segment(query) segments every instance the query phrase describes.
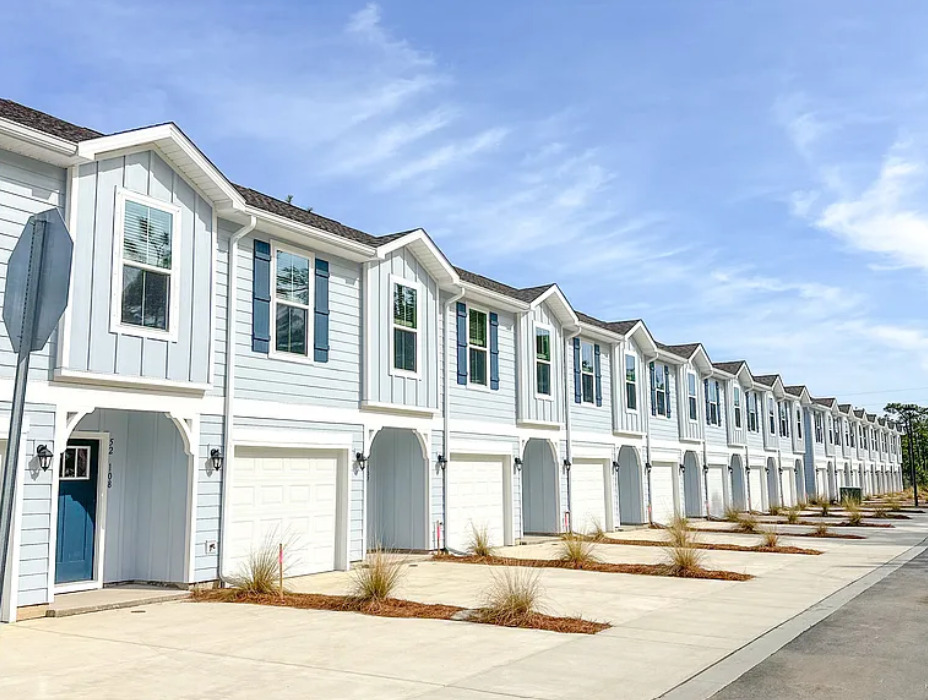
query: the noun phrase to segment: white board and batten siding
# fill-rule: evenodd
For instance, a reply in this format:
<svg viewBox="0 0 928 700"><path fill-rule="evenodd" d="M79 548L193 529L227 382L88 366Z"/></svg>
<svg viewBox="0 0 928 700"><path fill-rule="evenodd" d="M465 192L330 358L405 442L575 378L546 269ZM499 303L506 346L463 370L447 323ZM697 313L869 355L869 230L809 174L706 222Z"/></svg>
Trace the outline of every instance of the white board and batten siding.
<svg viewBox="0 0 928 700"><path fill-rule="evenodd" d="M318 256L329 263L329 350L327 362L314 362L311 341L308 358L288 359L254 351L252 345L253 330L252 313L254 270L254 244L256 239L273 244L274 239L259 231L240 240L237 259L236 356L236 398L357 409L360 392L361 354L360 265L327 254ZM219 258L227 258L229 235L237 227L220 220ZM288 244L288 248L314 259L315 251ZM216 298L225 303L225 289L221 285Z"/></svg>
<svg viewBox="0 0 928 700"><path fill-rule="evenodd" d="M77 212L73 266L75 270L70 301L69 347L66 368L90 373L203 384L209 381L209 352L213 330L210 314L213 282L213 214L211 205L154 152L146 151L79 166L76 199ZM117 222L116 194L119 188L142 195L179 208L181 213L175 229L178 236L178 317L169 321L177 329L176 340L137 336L111 332L114 268L114 237L122 228L122 222Z"/></svg>
<svg viewBox="0 0 928 700"><path fill-rule="evenodd" d="M644 433L646 424L643 414L649 410L649 369L643 354L634 341L628 338L624 343L620 343L611 355L613 359L610 368L611 389L609 393L611 397L614 429L619 432L634 433ZM632 410L628 405L626 390L626 355L634 356L636 363L636 408Z"/></svg>
<svg viewBox="0 0 928 700"><path fill-rule="evenodd" d="M519 405L519 420L552 424L563 424L564 419L563 404L563 367L565 347L564 334L555 315L546 303L542 303L530 312L522 315L519 330L519 350L522 354ZM536 359L535 330L536 326L547 328L551 333L551 396L540 396L536 390Z"/></svg>
<svg viewBox="0 0 928 700"><path fill-rule="evenodd" d="M370 333L367 338L366 363L369 368L368 395L361 398L374 403L405 406L415 409L438 410L440 393L439 352L439 294L437 284L409 248L405 247L390 254L382 262L371 264L368 273L372 305L368 317ZM392 340L393 336L393 283L411 284L418 290L417 299L418 306L417 371L414 377L393 370Z"/></svg>
<svg viewBox="0 0 928 700"><path fill-rule="evenodd" d="M720 380L725 394L726 425L728 426L729 443L734 446L744 446L747 441L747 395L744 387L737 378L728 380ZM740 402L741 426L737 426L735 421L734 400L735 387L739 390Z"/></svg>
<svg viewBox="0 0 928 700"><path fill-rule="evenodd" d="M680 382L678 396L676 404L680 435L680 439L691 440L702 440L704 435L703 428L705 424L705 402L703 381L695 367L688 363L677 369L675 373ZM694 375L696 386L696 418L692 420L689 408L689 375Z"/></svg>

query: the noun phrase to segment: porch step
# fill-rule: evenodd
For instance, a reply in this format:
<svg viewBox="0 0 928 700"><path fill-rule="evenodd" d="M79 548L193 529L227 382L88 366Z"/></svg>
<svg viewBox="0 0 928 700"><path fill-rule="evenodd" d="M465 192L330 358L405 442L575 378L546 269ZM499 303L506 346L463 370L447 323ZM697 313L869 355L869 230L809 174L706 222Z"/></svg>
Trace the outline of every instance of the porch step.
<svg viewBox="0 0 928 700"><path fill-rule="evenodd" d="M175 591L177 592L165 593L128 600L94 603L80 606L50 607L45 611L45 617L64 617L102 611L135 607L152 604L181 600L190 596L190 591Z"/></svg>

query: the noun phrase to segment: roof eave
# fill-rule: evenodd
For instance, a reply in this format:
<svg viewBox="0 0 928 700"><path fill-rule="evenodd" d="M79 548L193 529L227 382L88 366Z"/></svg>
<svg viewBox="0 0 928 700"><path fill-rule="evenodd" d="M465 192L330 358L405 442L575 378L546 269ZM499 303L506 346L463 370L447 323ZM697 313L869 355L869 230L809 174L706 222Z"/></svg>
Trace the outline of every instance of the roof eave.
<svg viewBox="0 0 928 700"><path fill-rule="evenodd" d="M390 254L400 249L407 247L413 252L429 273L439 284L443 289L453 289L459 291L463 289L460 277L450 262L423 229L419 228L392 240L376 248L376 255L378 259L383 260Z"/></svg>
<svg viewBox="0 0 928 700"><path fill-rule="evenodd" d="M31 157L63 167L67 167L76 163L78 145L74 142L66 140L4 118L0 118L0 148Z"/></svg>

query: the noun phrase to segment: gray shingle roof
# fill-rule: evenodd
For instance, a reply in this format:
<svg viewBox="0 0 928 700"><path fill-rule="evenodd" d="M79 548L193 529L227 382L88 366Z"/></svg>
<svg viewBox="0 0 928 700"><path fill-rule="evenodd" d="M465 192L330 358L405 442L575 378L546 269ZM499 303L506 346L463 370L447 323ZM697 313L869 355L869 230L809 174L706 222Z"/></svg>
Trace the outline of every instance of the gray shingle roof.
<svg viewBox="0 0 928 700"><path fill-rule="evenodd" d="M608 322L607 326L609 329L622 335L627 334L636 324L641 323L641 319L633 319L629 320Z"/></svg>
<svg viewBox="0 0 928 700"><path fill-rule="evenodd" d="M772 387L780 376L775 374L773 375L755 375L754 378L755 381L766 386Z"/></svg>
<svg viewBox="0 0 928 700"><path fill-rule="evenodd" d="M68 141L78 142L100 137L102 133L64 121L48 114L5 99L0 99L0 117L19 124Z"/></svg>
<svg viewBox="0 0 928 700"><path fill-rule="evenodd" d="M690 359L700 346L699 343L668 345L657 343L661 348L673 354L686 359Z"/></svg>
<svg viewBox="0 0 928 700"><path fill-rule="evenodd" d="M855 409L854 411L854 415L858 418L863 418L865 414L865 410L863 409Z"/></svg>
<svg viewBox="0 0 928 700"><path fill-rule="evenodd" d="M723 371L733 375L737 374L746 363L745 361L735 361L731 362L713 362L713 366Z"/></svg>
<svg viewBox="0 0 928 700"><path fill-rule="evenodd" d="M813 403L826 407L833 408L836 404L836 398L812 398Z"/></svg>
<svg viewBox="0 0 928 700"><path fill-rule="evenodd" d="M849 404L839 404L838 407L840 411L845 413L849 413L851 409L851 405Z"/></svg>
<svg viewBox="0 0 928 700"><path fill-rule="evenodd" d="M801 396L806 387L802 385L798 385L796 386L788 386L784 387L784 391L789 394L797 397Z"/></svg>

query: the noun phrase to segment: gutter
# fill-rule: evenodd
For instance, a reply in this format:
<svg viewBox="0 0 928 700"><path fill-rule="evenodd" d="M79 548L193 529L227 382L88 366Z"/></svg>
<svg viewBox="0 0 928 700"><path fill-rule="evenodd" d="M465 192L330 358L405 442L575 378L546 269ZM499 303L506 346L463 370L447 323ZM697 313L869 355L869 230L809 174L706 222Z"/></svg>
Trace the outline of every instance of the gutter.
<svg viewBox="0 0 928 700"><path fill-rule="evenodd" d="M571 476L572 454L570 401L567 389L568 384L567 363L567 352L573 349L568 350L568 343L580 335L581 329L577 325L577 330L565 336L564 345L564 354L562 359L563 377L563 387L565 414L565 437L566 441L565 456L565 461L561 468L566 471L567 483L567 523L567 532L573 532L573 526L571 506L572 498L572 481Z"/></svg>
<svg viewBox="0 0 928 700"><path fill-rule="evenodd" d="M222 584L228 583L225 571L225 559L228 524L227 513L229 508L230 490L227 486L229 469L233 462L233 442L232 437L234 402L234 389L236 346L235 342L237 303L237 266L238 242L254 230L257 224L257 218L250 214L249 221L235 232L230 238L227 259L227 301L224 400L223 425L223 443L222 452L224 459L220 491L221 509L220 509L218 578Z"/></svg>
<svg viewBox="0 0 928 700"><path fill-rule="evenodd" d="M443 416L443 454L445 461L441 463L442 477L442 516L440 541L436 542L437 548L447 550L448 497L447 480L447 466L451 456L450 443L450 353L449 345L450 331L449 312L453 305L465 296L465 292L462 287L459 292L448 299L444 306L443 343L443 404L442 408Z"/></svg>

